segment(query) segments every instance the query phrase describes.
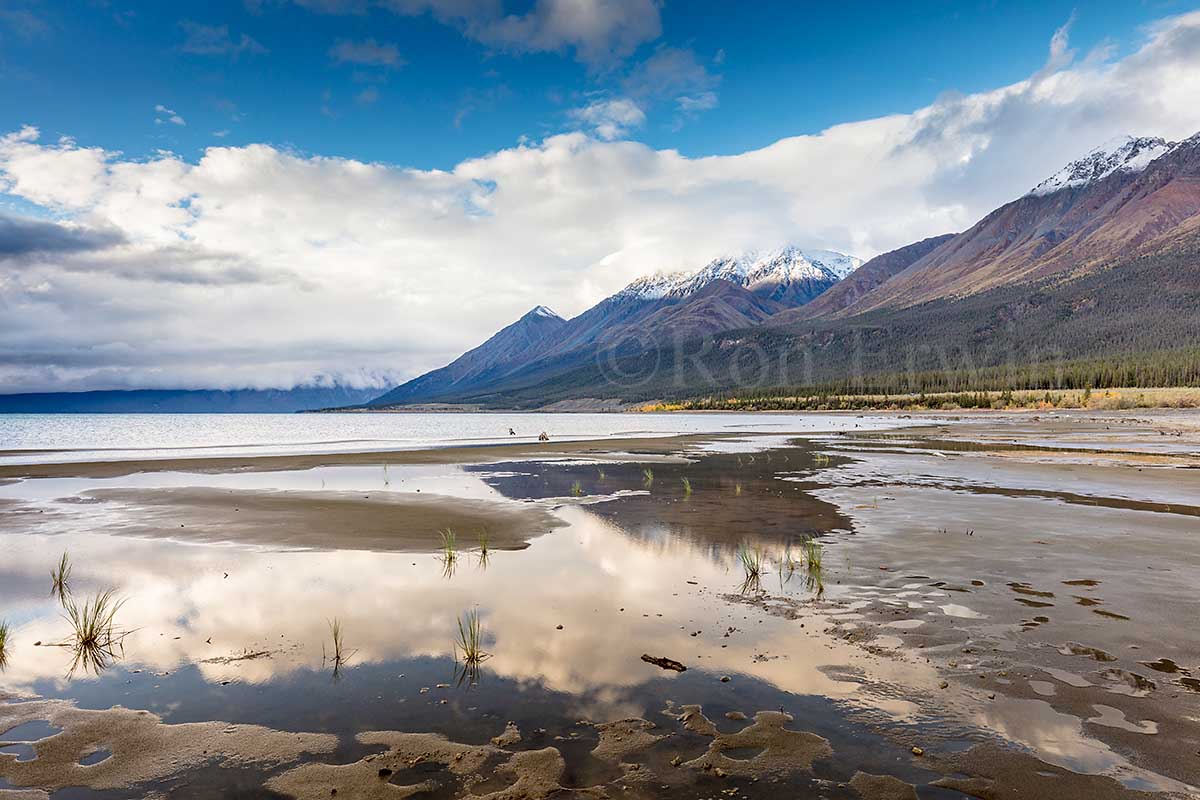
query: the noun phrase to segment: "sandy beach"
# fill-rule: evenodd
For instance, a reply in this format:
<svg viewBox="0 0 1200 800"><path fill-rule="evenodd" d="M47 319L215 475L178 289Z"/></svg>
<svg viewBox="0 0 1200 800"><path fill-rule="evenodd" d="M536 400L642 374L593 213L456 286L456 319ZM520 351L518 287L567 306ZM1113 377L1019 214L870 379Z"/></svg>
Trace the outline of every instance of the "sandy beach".
<svg viewBox="0 0 1200 800"><path fill-rule="evenodd" d="M67 786L145 796L199 797L236 790L245 797L409 796L480 797L777 797L782 786L839 798L1192 797L1200 780L1200 640L1193 630L1200 563L1200 436L1189 412L897 416L904 428L784 435L747 432L411 451L107 462L4 465L0 493L0 534L7 544L0 617L15 619L0 675L0 797L41 797ZM111 586L120 598L121 651L93 670L70 670L71 635L46 577L64 549L74 564L70 592L81 599ZM481 658L469 659L459 625L474 612L481 621ZM676 662L685 671L664 670L641 656Z"/></svg>

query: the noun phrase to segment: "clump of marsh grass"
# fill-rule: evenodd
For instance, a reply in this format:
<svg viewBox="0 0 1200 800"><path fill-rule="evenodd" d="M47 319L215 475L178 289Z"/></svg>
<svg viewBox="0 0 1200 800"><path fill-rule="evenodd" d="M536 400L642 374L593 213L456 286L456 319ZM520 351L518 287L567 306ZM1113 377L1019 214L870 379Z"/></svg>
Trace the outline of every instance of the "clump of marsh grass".
<svg viewBox="0 0 1200 800"><path fill-rule="evenodd" d="M743 489L741 482L736 482L734 488L735 496L741 496Z"/></svg>
<svg viewBox="0 0 1200 800"><path fill-rule="evenodd" d="M467 679L472 684L477 683L479 667L482 663L491 657L491 654L483 650L483 629L477 608L463 613L457 620L458 630L458 637L454 645L455 662L461 666L458 679L460 685Z"/></svg>
<svg viewBox="0 0 1200 800"><path fill-rule="evenodd" d="M598 471L598 477L600 481L606 480L606 471L602 468L598 468L597 473Z"/></svg>
<svg viewBox="0 0 1200 800"><path fill-rule="evenodd" d="M652 487L654 480L654 475L653 470L649 468L645 468L643 471L643 484L647 490Z"/></svg>
<svg viewBox="0 0 1200 800"><path fill-rule="evenodd" d="M72 639L59 645L72 648L74 656L70 673L74 673L80 667L97 674L124 656L123 640L133 632L116 627L116 617L126 600L117 597L115 589L109 588L78 605L69 595L64 602L64 615L74 631Z"/></svg>
<svg viewBox="0 0 1200 800"><path fill-rule="evenodd" d="M328 651L324 643L322 645L322 664L331 664L334 678L339 679L342 667L354 656L357 650L351 650L346 647L343 628L339 618L334 618L327 621L331 638L331 647Z"/></svg>
<svg viewBox="0 0 1200 800"><path fill-rule="evenodd" d="M457 539L455 533L450 529L439 531L439 536L441 540L439 559L442 561L444 576L448 578L453 576L457 563L458 552Z"/></svg>
<svg viewBox="0 0 1200 800"><path fill-rule="evenodd" d="M57 566L51 570L51 595L57 598L65 606L70 595L70 579L72 571L72 566L69 560L68 552L64 551Z"/></svg>
<svg viewBox="0 0 1200 800"><path fill-rule="evenodd" d="M0 620L0 669L4 669L7 665L8 659L7 648L10 636L10 628L9 623L5 620Z"/></svg>
<svg viewBox="0 0 1200 800"><path fill-rule="evenodd" d="M682 484L685 498L690 497L693 491L688 477L684 476L680 479Z"/></svg>
<svg viewBox="0 0 1200 800"><path fill-rule="evenodd" d="M455 533L450 529L446 529L438 532L441 542L440 549L441 557L444 562L450 563L456 561L457 557L457 541Z"/></svg>
<svg viewBox="0 0 1200 800"><path fill-rule="evenodd" d="M444 559L455 560L457 556L457 541L455 533L450 529L445 529L439 532L439 536L441 541L441 551Z"/></svg>
<svg viewBox="0 0 1200 800"><path fill-rule="evenodd" d="M571 492L572 496L577 497L583 496L584 492L581 482L577 480L573 482L571 488Z"/></svg>
<svg viewBox="0 0 1200 800"><path fill-rule="evenodd" d="M802 561L797 559L793 556L791 545L787 545L784 550L780 560L781 570L787 573L789 576L802 566Z"/></svg>
<svg viewBox="0 0 1200 800"><path fill-rule="evenodd" d="M738 554L738 559L747 575L761 575L764 564L764 558L762 548L758 546L751 547L744 544L739 547Z"/></svg>
<svg viewBox="0 0 1200 800"><path fill-rule="evenodd" d="M820 544L813 539L809 539L804 544L805 572L805 583L807 588L814 591L819 599L823 595L825 588L823 580L822 554L823 550Z"/></svg>
<svg viewBox="0 0 1200 800"><path fill-rule="evenodd" d="M808 539L804 544L804 552L806 567L809 571L819 571L822 567L822 556L823 550L819 542L814 539Z"/></svg>
<svg viewBox="0 0 1200 800"><path fill-rule="evenodd" d="M490 558L490 536L486 530L481 530L478 534L478 557L479 565L486 568Z"/></svg>
<svg viewBox="0 0 1200 800"><path fill-rule="evenodd" d="M816 453L813 457L814 463L819 466L825 466L830 463L830 459L828 455L824 453Z"/></svg>
<svg viewBox="0 0 1200 800"><path fill-rule="evenodd" d="M738 558L744 573L744 578L741 588L742 594L756 593L761 590L761 580L765 564L765 558L763 550L760 546L751 547L744 544L739 547Z"/></svg>

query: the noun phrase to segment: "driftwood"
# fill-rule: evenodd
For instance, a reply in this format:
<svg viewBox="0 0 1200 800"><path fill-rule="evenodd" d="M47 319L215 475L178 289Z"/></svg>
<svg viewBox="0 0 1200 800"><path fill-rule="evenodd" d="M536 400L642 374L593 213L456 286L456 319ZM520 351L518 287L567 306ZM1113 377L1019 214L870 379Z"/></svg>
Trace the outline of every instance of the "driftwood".
<svg viewBox="0 0 1200 800"><path fill-rule="evenodd" d="M672 670L678 672L684 672L688 668L681 663L666 657L655 657L648 654L642 654L641 660L659 667L666 670Z"/></svg>

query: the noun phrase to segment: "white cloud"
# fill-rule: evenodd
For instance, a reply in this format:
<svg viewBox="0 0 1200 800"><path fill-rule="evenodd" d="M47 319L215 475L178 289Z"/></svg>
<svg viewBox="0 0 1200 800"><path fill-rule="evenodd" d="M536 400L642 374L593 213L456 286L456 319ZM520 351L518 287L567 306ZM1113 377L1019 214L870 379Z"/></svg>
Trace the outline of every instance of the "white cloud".
<svg viewBox="0 0 1200 800"><path fill-rule="evenodd" d="M261 43L244 33L237 38L232 37L227 25L211 26L185 20L179 24L185 35L184 42L179 46L182 52L198 55L238 57L242 55L260 55L269 52Z"/></svg>
<svg viewBox="0 0 1200 800"><path fill-rule="evenodd" d="M718 104L717 88L721 78L711 73L691 49L660 45L650 57L635 65L623 81L626 92L644 105L660 102L671 102L675 109L674 127L678 128L702 112L716 108Z"/></svg>
<svg viewBox="0 0 1200 800"><path fill-rule="evenodd" d="M177 112L159 103L155 108L156 115L155 122L156 125L172 124L179 126L186 126L186 121Z"/></svg>
<svg viewBox="0 0 1200 800"><path fill-rule="evenodd" d="M373 39L367 39L360 42L339 39L330 50L330 57L337 63L381 67L389 69L398 69L406 63L400 55L398 48L392 43L380 43Z"/></svg>
<svg viewBox="0 0 1200 800"><path fill-rule="evenodd" d="M616 98L596 101L586 106L570 110L567 114L579 125L594 132L598 138L608 141L624 137L631 130L644 124L646 117L642 109L633 101L627 98Z"/></svg>
<svg viewBox="0 0 1200 800"><path fill-rule="evenodd" d="M717 107L718 103L716 92L706 91L697 94L693 96L689 95L682 95L676 98L676 103L677 107L681 112L688 113L710 110Z"/></svg>
<svg viewBox="0 0 1200 800"><path fill-rule="evenodd" d="M572 315L649 270L693 268L716 253L789 241L868 256L931 235L964 228L1098 143L1125 132L1184 138L1200 128L1200 12L1151 26L1140 49L1117 61L1091 58L1045 70L1025 81L972 95L949 94L911 113L847 123L740 154L697 158L575 131L466 160L449 171L413 169L301 154L265 145L210 148L194 163L165 152L141 161L67 139L45 142L31 127L0 137L0 190L49 210L80 233L110 230L112 244L100 249L24 253L18 261L0 259L0 386L33 390L59 385L283 386L320 375L410 374L445 362L540 302Z"/></svg>
<svg viewBox="0 0 1200 800"><path fill-rule="evenodd" d="M490 47L509 52L550 52L573 51L578 60L598 69L603 69L632 54L640 44L657 39L661 34L660 0L536 0L526 13L507 13L503 0L293 0L296 4L318 13L335 14L364 14L373 6L404 15L430 14L442 23L454 26L469 38Z"/></svg>

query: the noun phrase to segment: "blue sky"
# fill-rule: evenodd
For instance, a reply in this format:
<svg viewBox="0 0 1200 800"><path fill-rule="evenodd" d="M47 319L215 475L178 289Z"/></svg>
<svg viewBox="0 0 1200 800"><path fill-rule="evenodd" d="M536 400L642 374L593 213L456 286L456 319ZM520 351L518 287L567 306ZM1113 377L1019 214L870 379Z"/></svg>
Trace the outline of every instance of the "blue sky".
<svg viewBox="0 0 1200 800"><path fill-rule="evenodd" d="M658 24L632 32L634 42L614 53L590 57L569 41L542 53L519 41L483 42L464 32L464 22L439 17L411 1L408 15L382 7L357 8L358 0L307 0L311 9L285 0L227 0L174 2L7 0L0 16L0 130L28 125L137 157L164 148L192 157L210 145L266 142L310 152L426 168L450 168L458 161L576 126L569 111L604 97L633 95L647 117L636 138L657 149L674 148L689 156L740 153L791 135L817 132L833 124L910 111L952 91L969 93L1018 81L1045 63L1048 38L1072 17L1071 45L1084 53L1107 41L1121 53L1134 43L1138 25L1186 9L1190 4L1162 2L1003 2L723 3L707 0L663 3ZM508 2L504 13L528 14L532 3ZM699 97L690 110L681 111L680 97Z"/></svg>

